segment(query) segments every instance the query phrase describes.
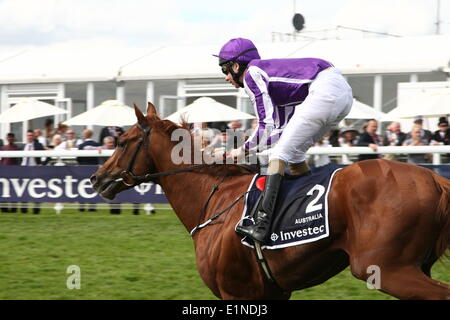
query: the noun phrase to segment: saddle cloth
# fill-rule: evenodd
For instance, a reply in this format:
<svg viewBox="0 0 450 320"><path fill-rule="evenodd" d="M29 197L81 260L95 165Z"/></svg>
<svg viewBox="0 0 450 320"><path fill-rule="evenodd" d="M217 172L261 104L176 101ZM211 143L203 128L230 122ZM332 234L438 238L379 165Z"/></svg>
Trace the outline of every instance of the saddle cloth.
<svg viewBox="0 0 450 320"><path fill-rule="evenodd" d="M340 167L336 165L328 165L313 170L311 175L296 178L286 175L281 184L269 234L269 238L263 248L268 249L277 249L304 244L328 237L329 233L328 216L328 203L327 199L333 177ZM261 185L261 181L257 182L262 176L256 174L249 187L245 202L242 218L237 224L250 225L254 223L249 216L261 193L261 191L255 185ZM245 246L253 247L253 241L245 236L241 241Z"/></svg>

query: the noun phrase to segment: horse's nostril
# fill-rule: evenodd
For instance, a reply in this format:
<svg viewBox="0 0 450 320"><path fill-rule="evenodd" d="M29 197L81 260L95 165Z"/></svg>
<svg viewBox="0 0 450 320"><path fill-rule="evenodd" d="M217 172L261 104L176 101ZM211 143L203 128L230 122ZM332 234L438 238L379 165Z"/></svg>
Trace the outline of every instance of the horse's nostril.
<svg viewBox="0 0 450 320"><path fill-rule="evenodd" d="M97 178L95 175L92 175L90 178L91 184L94 184L96 182Z"/></svg>

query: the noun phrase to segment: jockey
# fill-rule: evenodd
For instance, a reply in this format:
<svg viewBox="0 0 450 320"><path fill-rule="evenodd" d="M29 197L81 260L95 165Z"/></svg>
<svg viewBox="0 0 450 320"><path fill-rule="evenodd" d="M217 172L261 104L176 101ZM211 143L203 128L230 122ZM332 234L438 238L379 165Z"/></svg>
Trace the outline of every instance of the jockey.
<svg viewBox="0 0 450 320"><path fill-rule="evenodd" d="M278 194L278 190L287 166L292 175L299 176L306 174L310 171L305 159L306 151L327 132L337 125L350 111L353 99L351 88L339 70L327 61L316 58L274 59L262 60L255 45L249 39L237 38L227 42L216 56L227 81L236 88L244 88L252 103L258 119L258 126L242 147L231 151L231 157L236 158L240 155L258 150L265 146L272 147L269 159L266 182L260 207L254 226L238 226L236 230L241 234L263 243L268 233Z"/></svg>

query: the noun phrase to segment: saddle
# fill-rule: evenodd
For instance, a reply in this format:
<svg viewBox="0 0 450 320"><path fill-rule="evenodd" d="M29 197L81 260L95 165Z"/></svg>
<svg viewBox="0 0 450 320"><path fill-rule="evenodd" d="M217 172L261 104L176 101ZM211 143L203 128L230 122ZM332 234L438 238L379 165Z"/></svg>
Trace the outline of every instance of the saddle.
<svg viewBox="0 0 450 320"><path fill-rule="evenodd" d="M278 249L298 245L315 241L325 238L329 236L328 215L328 203L327 199L333 176L341 167L332 164L319 168L313 169L311 175L297 177L286 175L281 185L270 229L270 235L266 245L262 248L271 249ZM258 212L259 202L264 188L265 176L255 175L250 185L245 201L244 211L241 219L238 224L247 225L254 223L255 214ZM245 236L241 241L245 246L253 247L253 241Z"/></svg>

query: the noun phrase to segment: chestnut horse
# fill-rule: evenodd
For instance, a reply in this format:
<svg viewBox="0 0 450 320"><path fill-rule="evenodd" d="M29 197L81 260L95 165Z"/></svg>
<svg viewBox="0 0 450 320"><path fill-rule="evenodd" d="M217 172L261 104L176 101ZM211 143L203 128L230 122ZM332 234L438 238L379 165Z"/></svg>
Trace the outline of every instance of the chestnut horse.
<svg viewBox="0 0 450 320"><path fill-rule="evenodd" d="M91 178L94 189L103 197L113 199L116 194L131 187L136 177L146 175L154 182L160 184L174 211L188 231L215 216L215 220L193 234L198 270L204 282L217 297L224 299L288 299L293 291L318 285L342 271L349 265L354 276L364 281L370 281L375 266L379 272L379 290L401 299L450 299L450 286L430 278L431 267L450 246L450 181L425 168L405 163L382 160L367 160L350 165L336 173L328 196L330 236L326 238L298 246L275 250L264 250L264 254L278 287L268 281L255 257L254 250L242 245L240 236L235 233L235 226L241 217L244 205L242 195L246 192L253 177L252 173L243 171L236 165L193 166L186 164L174 164L171 158L171 152L176 143L171 140L171 133L180 126L158 117L153 105L149 103L146 116L135 106L137 123L121 136L115 152Z"/></svg>

